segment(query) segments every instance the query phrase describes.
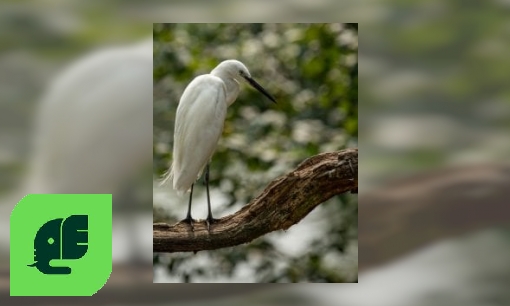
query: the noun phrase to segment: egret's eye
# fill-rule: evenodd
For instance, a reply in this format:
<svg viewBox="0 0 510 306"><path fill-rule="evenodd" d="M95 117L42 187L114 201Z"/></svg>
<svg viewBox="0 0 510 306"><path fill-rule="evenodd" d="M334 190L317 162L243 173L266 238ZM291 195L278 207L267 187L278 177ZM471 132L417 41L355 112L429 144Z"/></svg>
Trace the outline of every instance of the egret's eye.
<svg viewBox="0 0 510 306"><path fill-rule="evenodd" d="M244 74L245 73L241 70L239 70L239 73L242 77Z"/></svg>

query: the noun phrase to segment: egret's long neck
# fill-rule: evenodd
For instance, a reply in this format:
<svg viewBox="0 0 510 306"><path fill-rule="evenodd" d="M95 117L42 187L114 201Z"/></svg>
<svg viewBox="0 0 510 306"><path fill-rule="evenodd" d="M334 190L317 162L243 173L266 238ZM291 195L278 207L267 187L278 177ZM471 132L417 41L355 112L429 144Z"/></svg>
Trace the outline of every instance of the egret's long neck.
<svg viewBox="0 0 510 306"><path fill-rule="evenodd" d="M234 102L238 95L240 90L239 85L239 83L233 78L222 72L215 69L210 73L222 79L226 86L226 97L227 105L229 106Z"/></svg>

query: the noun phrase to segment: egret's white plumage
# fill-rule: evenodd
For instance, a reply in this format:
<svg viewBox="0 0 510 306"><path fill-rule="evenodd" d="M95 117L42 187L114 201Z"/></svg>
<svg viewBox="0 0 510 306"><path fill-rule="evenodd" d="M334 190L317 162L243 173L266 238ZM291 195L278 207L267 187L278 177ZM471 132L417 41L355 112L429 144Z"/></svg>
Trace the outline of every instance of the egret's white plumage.
<svg viewBox="0 0 510 306"><path fill-rule="evenodd" d="M258 83L254 81L245 65L237 60L227 60L222 62L208 74L198 76L187 86L182 95L177 109L174 134L173 160L170 169L164 178L163 183L170 179L173 181L173 188L181 194L189 190L201 174L213 155L222 132L228 106L234 102L240 92L239 83L245 81L265 95L274 102L274 98L265 91Z"/></svg>
<svg viewBox="0 0 510 306"><path fill-rule="evenodd" d="M213 75L203 75L194 79L186 89L182 96L176 115L175 132L172 169L170 175L173 176L173 188L181 193L186 192L201 174L204 168L211 158L216 146L222 132L227 108L225 86L223 81L219 78Z"/></svg>

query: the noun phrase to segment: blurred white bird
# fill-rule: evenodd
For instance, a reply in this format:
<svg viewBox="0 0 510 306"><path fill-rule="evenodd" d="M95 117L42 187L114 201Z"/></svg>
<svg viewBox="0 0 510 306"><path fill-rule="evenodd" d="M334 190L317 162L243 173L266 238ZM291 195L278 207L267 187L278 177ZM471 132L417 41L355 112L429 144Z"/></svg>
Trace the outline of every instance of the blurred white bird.
<svg viewBox="0 0 510 306"><path fill-rule="evenodd" d="M194 182L201 176L204 169L206 170L204 179L206 184L208 208L207 227L216 220L212 217L209 194L209 163L222 132L227 109L236 99L240 90L239 83L245 81L263 94L272 101L276 103L275 99L260 85L252 78L246 66L238 60L227 60L222 62L208 74L198 76L187 86L182 95L177 109L174 133L173 162L162 183L164 183L169 179L173 179L173 187L180 195L190 190L190 195L187 215L184 221L192 226L193 220L191 216L191 205Z"/></svg>
<svg viewBox="0 0 510 306"><path fill-rule="evenodd" d="M32 193L110 193L140 168L140 164L151 155L152 135L152 39L139 44L105 49L94 52L73 64L56 78L39 106L36 126L34 151L27 189Z"/></svg>
<svg viewBox="0 0 510 306"><path fill-rule="evenodd" d="M33 134L33 145L27 177L17 194L3 200L0 206L0 251L9 251L9 215L14 206L24 195L32 193L112 193L114 202L123 202L118 208L122 214L115 213L113 219L113 251L114 261L126 259L135 254L142 257L149 263L152 256L152 237L149 220L152 220L152 214L142 217L139 211L143 210L139 204L131 217L126 217L126 203L133 199L119 199L128 184L135 182L143 170L151 168L152 158L152 37L142 42L124 46L107 48L95 51L77 60L51 81L37 109L35 127ZM136 236L143 232L144 236L143 240L134 241ZM140 219L145 220L142 227ZM147 206L145 212L150 212Z"/></svg>

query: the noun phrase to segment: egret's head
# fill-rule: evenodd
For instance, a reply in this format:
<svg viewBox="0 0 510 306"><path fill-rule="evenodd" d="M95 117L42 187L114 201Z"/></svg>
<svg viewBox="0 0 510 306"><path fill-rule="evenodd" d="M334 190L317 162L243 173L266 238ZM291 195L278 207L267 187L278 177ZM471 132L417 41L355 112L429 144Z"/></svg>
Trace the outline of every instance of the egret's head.
<svg viewBox="0 0 510 306"><path fill-rule="evenodd" d="M245 76L252 78L247 68L244 64L239 61L235 60L226 60L217 65L211 73L214 74L219 74L233 78L239 82L244 81Z"/></svg>
<svg viewBox="0 0 510 306"><path fill-rule="evenodd" d="M238 82L245 81L253 87L263 94L272 101L276 103L276 100L259 84L252 78L250 72L244 64L239 61L235 60L226 60L222 62L211 72L212 74L221 75L232 78Z"/></svg>

